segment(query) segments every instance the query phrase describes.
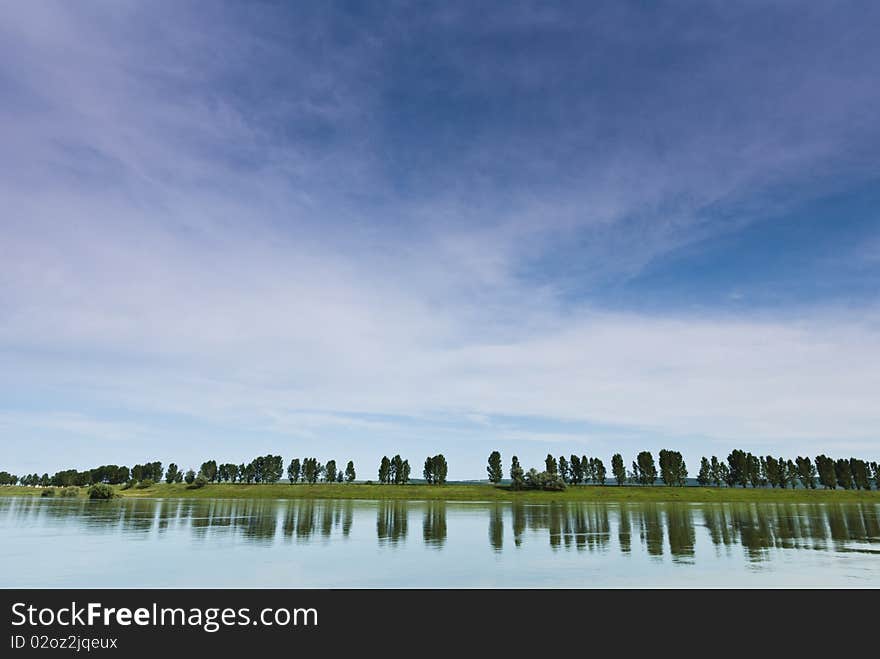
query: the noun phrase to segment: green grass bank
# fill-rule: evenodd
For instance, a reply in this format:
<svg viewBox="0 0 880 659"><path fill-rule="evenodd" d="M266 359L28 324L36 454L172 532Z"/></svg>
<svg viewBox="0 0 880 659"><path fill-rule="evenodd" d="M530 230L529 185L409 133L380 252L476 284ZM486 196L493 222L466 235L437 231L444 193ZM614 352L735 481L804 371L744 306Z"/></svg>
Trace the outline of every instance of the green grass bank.
<svg viewBox="0 0 880 659"><path fill-rule="evenodd" d="M190 489L184 484L170 484L160 483L144 489L113 487L120 496L126 498L275 499L320 499L411 500L540 502L559 501L584 502L787 502L817 503L822 502L880 502L880 491L725 488L704 487L572 486L561 492L529 491L512 491L503 486L484 484L451 484L443 486L424 485L330 484L210 484L198 489ZM41 488L14 486L1 486L0 496L41 496ZM78 496L86 497L87 488L79 488ZM61 496L60 488L55 488L55 499Z"/></svg>

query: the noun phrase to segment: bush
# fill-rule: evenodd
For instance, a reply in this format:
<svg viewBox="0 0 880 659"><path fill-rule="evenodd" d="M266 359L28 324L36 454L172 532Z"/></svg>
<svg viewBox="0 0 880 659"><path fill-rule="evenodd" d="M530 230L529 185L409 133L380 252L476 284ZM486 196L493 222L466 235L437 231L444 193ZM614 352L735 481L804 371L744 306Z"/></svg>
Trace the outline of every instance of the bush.
<svg viewBox="0 0 880 659"><path fill-rule="evenodd" d="M529 472L525 474L524 485L526 489L536 489L550 491L561 491L565 489L565 483L557 474L550 474L546 471L538 472L533 468Z"/></svg>
<svg viewBox="0 0 880 659"><path fill-rule="evenodd" d="M134 480L129 480L124 483L120 489L123 490L127 490L132 488L136 484Z"/></svg>
<svg viewBox="0 0 880 659"><path fill-rule="evenodd" d="M112 487L103 483L99 483L91 486L88 491L88 496L90 499L101 500L106 500L114 498L116 495Z"/></svg>
<svg viewBox="0 0 880 659"><path fill-rule="evenodd" d="M203 474L199 474L194 480L191 484L187 485L187 489L198 489L204 487L208 484L208 481Z"/></svg>
<svg viewBox="0 0 880 659"><path fill-rule="evenodd" d="M43 497L50 497L54 496L55 492L53 488L44 488L41 493L42 498Z"/></svg>
<svg viewBox="0 0 880 659"><path fill-rule="evenodd" d="M151 487L156 484L152 479L146 479L141 481L136 485L136 489L146 489Z"/></svg>
<svg viewBox="0 0 880 659"><path fill-rule="evenodd" d="M79 493L78 488L74 487L66 487L61 490L61 495L64 497L77 497Z"/></svg>

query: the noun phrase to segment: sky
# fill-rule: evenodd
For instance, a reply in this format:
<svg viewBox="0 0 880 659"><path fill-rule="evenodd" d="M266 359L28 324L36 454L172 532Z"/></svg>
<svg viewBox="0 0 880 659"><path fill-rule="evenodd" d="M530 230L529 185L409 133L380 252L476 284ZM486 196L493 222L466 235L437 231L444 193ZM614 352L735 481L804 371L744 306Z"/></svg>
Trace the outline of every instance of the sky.
<svg viewBox="0 0 880 659"><path fill-rule="evenodd" d="M158 460L195 468L206 459L241 462L266 453L355 461L359 478L374 478L380 456L401 453L419 474L425 456L444 453L452 479L483 479L490 450L538 467L546 454L634 458L639 450L680 449L695 476L700 457L742 448L759 454L880 457L880 41L876 37L880 6L870 2L436 2L45 2L8 4L0 15L0 465L16 474Z"/></svg>

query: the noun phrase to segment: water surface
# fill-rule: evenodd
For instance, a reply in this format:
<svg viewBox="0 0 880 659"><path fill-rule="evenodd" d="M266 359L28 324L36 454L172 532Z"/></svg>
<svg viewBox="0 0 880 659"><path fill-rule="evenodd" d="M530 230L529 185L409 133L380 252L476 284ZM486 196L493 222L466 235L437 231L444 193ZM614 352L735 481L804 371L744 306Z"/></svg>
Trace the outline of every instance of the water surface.
<svg viewBox="0 0 880 659"><path fill-rule="evenodd" d="M0 496L0 587L638 587L789 586L880 587L880 504L618 504L560 503L538 504L453 503L412 501L123 499L111 502Z"/></svg>

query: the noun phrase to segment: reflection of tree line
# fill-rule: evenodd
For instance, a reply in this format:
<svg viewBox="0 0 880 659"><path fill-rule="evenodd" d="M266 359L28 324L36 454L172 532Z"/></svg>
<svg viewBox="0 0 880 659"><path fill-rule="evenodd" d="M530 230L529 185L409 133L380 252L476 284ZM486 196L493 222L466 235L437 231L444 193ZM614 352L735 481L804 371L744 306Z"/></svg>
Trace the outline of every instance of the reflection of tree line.
<svg viewBox="0 0 880 659"><path fill-rule="evenodd" d="M772 548L825 549L829 543L877 542L880 537L880 508L872 504L801 505L793 504L721 504L696 507L688 504L637 504L612 507L606 505L578 504L525 505L515 504L509 507L514 546L520 546L525 532L547 532L550 547L601 550L607 548L611 537L610 517L616 513L618 546L623 553L631 553L633 536L640 540L650 556L662 556L667 549L675 561L689 562L693 560L696 537L695 525L701 517L712 543L718 546L742 545L752 560L762 560L765 550ZM489 510L489 542L494 549L501 550L504 544L505 506L499 505Z"/></svg>
<svg viewBox="0 0 880 659"><path fill-rule="evenodd" d="M766 550L776 548L792 548L825 549L829 543L840 544L854 541L875 542L880 538L880 517L876 505L866 504L834 504L818 505L778 504L752 505L719 505L703 507L704 522L715 545L743 545L752 560L761 560Z"/></svg>
<svg viewBox="0 0 880 659"><path fill-rule="evenodd" d="M709 504L696 506L685 504L599 504L553 503L548 505L498 504L488 507L488 541L493 550L503 550L505 541L511 539L514 546L520 546L526 533L546 533L552 549L606 550L609 546L616 517L618 547L624 554L632 551L633 537L652 556L662 556L667 549L674 560L688 561L693 559L697 525L704 526L712 543L719 547L741 545L752 560L761 560L769 549L784 548L822 549L855 541L876 543L880 537L880 506L873 504ZM72 519L87 530L115 528L143 537L154 530L159 534L188 526L195 537L207 539L228 531L248 540L270 542L279 537L300 542L315 537L350 536L356 509L354 501L300 500L284 502L256 500L131 500L119 505L96 505L86 500L45 502L35 498L0 500L0 514L17 522L40 516L66 523ZM375 504L376 535L380 544L394 545L407 539L410 515L421 513L423 544L441 549L447 541L447 502L380 501ZM360 515L367 513L362 503L358 504ZM508 524L512 535L505 535Z"/></svg>

